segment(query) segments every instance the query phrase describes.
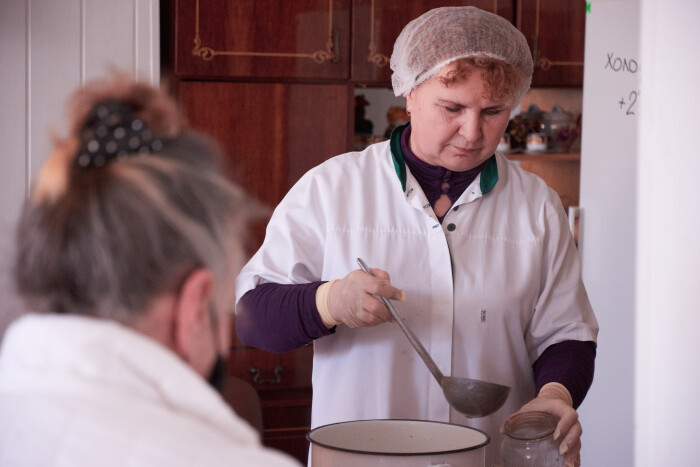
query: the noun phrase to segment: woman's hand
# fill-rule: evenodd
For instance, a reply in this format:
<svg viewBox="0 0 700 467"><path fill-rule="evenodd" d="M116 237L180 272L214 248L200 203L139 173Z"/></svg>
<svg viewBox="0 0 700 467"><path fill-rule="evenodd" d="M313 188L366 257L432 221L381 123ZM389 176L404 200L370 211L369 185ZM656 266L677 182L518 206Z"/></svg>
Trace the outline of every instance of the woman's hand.
<svg viewBox="0 0 700 467"><path fill-rule="evenodd" d="M558 420L553 436L555 441L560 440L559 448L560 454L564 455L564 467L580 467L580 456L582 427L578 419L578 413L573 409L570 395L562 385L549 383L541 389L538 396L523 406L517 413L532 411L543 411L554 415ZM499 430L504 433L504 426Z"/></svg>
<svg viewBox="0 0 700 467"><path fill-rule="evenodd" d="M389 299L398 300L403 300L405 293L391 285L389 274L381 269L371 269L373 276L359 270L353 271L342 279L335 282L328 291L328 310L332 319L337 323L343 323L351 327L365 327L374 326L392 320L391 314L385 305L371 295L383 296Z"/></svg>

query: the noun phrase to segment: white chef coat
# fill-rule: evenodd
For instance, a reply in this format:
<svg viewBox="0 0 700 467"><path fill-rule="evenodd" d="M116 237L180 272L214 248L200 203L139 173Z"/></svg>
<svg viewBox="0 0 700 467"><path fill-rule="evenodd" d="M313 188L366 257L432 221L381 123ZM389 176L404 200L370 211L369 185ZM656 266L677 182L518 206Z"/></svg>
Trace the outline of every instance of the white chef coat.
<svg viewBox="0 0 700 467"><path fill-rule="evenodd" d="M512 390L504 406L492 416L471 420L449 408L441 389L398 326L389 322L369 329L338 326L334 334L314 341L312 427L348 420L386 418L448 421L481 429L493 438L488 448L487 465L492 465L500 445L499 427L506 418L535 396L532 365L548 346L566 340L595 341L598 327L581 279L579 259L559 197L541 180L497 153L455 203L440 223L416 179L405 166L396 137L393 143L397 157L392 157L389 141L375 144L363 151L336 156L306 173L277 207L269 223L264 244L244 268L237 281L237 298L264 281L289 284L342 278L357 267L358 256L371 267L388 271L393 285L405 291L406 299L394 304L445 375L484 380L510 386Z"/></svg>
<svg viewBox="0 0 700 467"><path fill-rule="evenodd" d="M6 332L0 357L0 464L4 467L35 466L167 467L260 466L290 467L300 465L293 458L261 446L256 432L242 419L237 416L217 393L197 374L169 350L143 335L110 321L70 315L38 315L31 314L17 320Z"/></svg>

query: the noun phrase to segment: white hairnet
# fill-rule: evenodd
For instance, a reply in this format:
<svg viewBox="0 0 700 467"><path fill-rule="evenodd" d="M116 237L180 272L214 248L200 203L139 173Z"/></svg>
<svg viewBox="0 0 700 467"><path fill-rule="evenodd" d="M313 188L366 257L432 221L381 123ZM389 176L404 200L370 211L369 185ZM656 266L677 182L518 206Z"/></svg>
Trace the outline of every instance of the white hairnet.
<svg viewBox="0 0 700 467"><path fill-rule="evenodd" d="M468 7L444 7L431 10L408 23L396 40L390 62L393 89L396 96L406 96L416 86L429 78L446 65L458 59L478 55L483 55L502 60L521 70L525 78L523 86L518 93L518 100L522 98L530 85L533 71L533 64L528 45L523 34L504 18L469 5Z"/></svg>

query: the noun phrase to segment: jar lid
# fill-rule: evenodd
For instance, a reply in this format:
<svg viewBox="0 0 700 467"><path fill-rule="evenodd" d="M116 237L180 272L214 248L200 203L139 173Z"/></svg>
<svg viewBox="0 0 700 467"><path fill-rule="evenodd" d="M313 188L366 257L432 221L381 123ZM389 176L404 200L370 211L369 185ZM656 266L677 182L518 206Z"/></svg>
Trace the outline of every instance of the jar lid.
<svg viewBox="0 0 700 467"><path fill-rule="evenodd" d="M543 115L543 119L548 122L573 122L573 117L569 112L565 112L560 106L556 105L552 107L552 112L544 113Z"/></svg>
<svg viewBox="0 0 700 467"><path fill-rule="evenodd" d="M504 424L504 430L506 435L512 438L522 440L533 440L546 437L553 433L556 427L557 419L550 413L539 411L530 411L516 414L508 418Z"/></svg>
<svg viewBox="0 0 700 467"><path fill-rule="evenodd" d="M534 120L538 120L542 117L543 113L536 104L530 104L526 111L521 113L520 116L525 119Z"/></svg>

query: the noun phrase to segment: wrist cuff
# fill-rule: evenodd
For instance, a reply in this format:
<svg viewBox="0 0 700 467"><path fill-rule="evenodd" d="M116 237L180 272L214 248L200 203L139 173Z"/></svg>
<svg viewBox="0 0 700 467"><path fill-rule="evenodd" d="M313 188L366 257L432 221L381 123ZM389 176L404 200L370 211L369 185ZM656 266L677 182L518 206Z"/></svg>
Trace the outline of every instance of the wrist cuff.
<svg viewBox="0 0 700 467"><path fill-rule="evenodd" d="M316 306L323 323L329 329L336 325L341 324L341 322L334 319L331 314L328 301L330 289L339 279L338 279L325 283L318 287L315 296Z"/></svg>
<svg viewBox="0 0 700 467"><path fill-rule="evenodd" d="M573 407L573 401L571 396L568 390L565 386L560 383L555 382L551 382L544 385L539 391L538 395L550 395L558 398L562 400L568 404L568 405Z"/></svg>

